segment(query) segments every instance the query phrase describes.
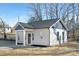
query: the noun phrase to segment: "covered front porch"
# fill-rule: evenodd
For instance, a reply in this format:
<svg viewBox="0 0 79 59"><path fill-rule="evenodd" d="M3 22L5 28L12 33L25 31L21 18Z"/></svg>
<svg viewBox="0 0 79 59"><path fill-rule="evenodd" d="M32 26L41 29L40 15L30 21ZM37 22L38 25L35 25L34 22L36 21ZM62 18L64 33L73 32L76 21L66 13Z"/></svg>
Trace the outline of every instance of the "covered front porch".
<svg viewBox="0 0 79 59"><path fill-rule="evenodd" d="M32 29L27 29L23 30L16 30L16 45L21 45L25 46L28 45L32 45L34 38L34 30Z"/></svg>

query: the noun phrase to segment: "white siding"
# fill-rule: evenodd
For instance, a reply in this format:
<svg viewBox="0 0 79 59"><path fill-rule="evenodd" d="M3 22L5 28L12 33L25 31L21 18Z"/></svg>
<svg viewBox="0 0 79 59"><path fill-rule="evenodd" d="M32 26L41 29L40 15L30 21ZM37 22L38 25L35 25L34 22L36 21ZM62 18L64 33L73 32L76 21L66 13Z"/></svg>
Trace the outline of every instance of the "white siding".
<svg viewBox="0 0 79 59"><path fill-rule="evenodd" d="M28 32L26 30L25 35L25 44L28 45Z"/></svg>
<svg viewBox="0 0 79 59"><path fill-rule="evenodd" d="M11 33L11 28L7 28L5 29L6 33Z"/></svg>
<svg viewBox="0 0 79 59"><path fill-rule="evenodd" d="M62 29L55 29L55 30L52 28L50 28L50 44L51 46L59 44L59 42L58 42L56 33L59 32L59 36L61 36L61 42L63 45L62 33L63 31L64 33L64 43L68 42L67 41L67 31Z"/></svg>
<svg viewBox="0 0 79 59"><path fill-rule="evenodd" d="M62 45L63 44L62 33L63 31L64 33L64 43L68 42L67 41L67 31L62 25L60 22L56 23L53 27L52 29L52 25L49 29L50 31L50 44L51 46L59 44L59 41L57 39L57 32L59 32L59 36L61 40Z"/></svg>
<svg viewBox="0 0 79 59"><path fill-rule="evenodd" d="M7 33L11 33L11 28L5 28L5 32ZM1 34L2 33L4 32L2 27L0 30Z"/></svg>
<svg viewBox="0 0 79 59"><path fill-rule="evenodd" d="M23 30L16 30L16 34L17 38L16 36L17 43L23 43L24 35L24 34Z"/></svg>
<svg viewBox="0 0 79 59"><path fill-rule="evenodd" d="M66 44L67 40L67 32L60 23L57 23L57 25L55 25L55 29L52 28L52 25L48 30L47 28L41 29L30 29L20 30L16 30L16 42L20 43L24 43L25 46L25 44L28 45L28 33L30 33L31 35L31 45L42 45L51 46L59 44L58 40L57 39L57 34L55 33L59 32L59 34L61 37L61 43L63 43L62 38L62 32L66 33L64 35L64 41ZM32 34L33 32L34 34L34 40L32 40ZM19 35L19 39L18 41L18 37Z"/></svg>
<svg viewBox="0 0 79 59"><path fill-rule="evenodd" d="M49 30L47 29L35 29L34 34L34 40L32 40L32 44L37 45L45 45L49 46Z"/></svg>

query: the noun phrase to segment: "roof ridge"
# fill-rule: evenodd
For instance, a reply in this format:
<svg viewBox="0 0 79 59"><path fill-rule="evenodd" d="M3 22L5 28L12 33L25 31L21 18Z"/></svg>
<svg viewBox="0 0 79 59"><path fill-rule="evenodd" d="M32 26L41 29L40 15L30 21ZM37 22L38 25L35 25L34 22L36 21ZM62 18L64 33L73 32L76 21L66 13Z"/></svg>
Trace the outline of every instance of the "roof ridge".
<svg viewBox="0 0 79 59"><path fill-rule="evenodd" d="M29 23L40 22L49 21L56 20L60 20L58 19L49 19L47 20L42 20L40 21L28 22L29 25Z"/></svg>
<svg viewBox="0 0 79 59"><path fill-rule="evenodd" d="M27 24L31 23L38 22L50 21L55 20L59 20L59 18L57 19L50 19L38 21L30 22L26 23L24 22L20 22L18 23L23 23Z"/></svg>
<svg viewBox="0 0 79 59"><path fill-rule="evenodd" d="M44 20L40 21L28 22L30 23L18 22L25 28L48 28L57 21L60 19L51 19L49 20Z"/></svg>

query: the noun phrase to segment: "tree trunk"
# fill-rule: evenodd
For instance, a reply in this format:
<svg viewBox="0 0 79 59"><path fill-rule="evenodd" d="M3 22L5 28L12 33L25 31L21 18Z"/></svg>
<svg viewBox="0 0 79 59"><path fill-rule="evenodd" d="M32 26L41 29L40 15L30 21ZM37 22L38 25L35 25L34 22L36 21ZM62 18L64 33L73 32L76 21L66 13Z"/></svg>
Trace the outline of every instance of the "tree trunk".
<svg viewBox="0 0 79 59"><path fill-rule="evenodd" d="M3 22L4 34L4 39L7 39L5 31L5 26L4 22Z"/></svg>

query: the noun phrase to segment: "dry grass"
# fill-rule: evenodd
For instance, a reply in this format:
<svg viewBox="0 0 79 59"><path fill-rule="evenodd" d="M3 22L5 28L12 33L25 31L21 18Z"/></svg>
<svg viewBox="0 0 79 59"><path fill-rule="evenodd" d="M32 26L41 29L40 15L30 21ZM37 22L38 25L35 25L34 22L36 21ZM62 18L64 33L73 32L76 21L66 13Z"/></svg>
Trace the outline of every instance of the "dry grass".
<svg viewBox="0 0 79 59"><path fill-rule="evenodd" d="M49 47L47 48L28 48L16 49L0 49L0 55L13 55L11 56L17 55L15 56L20 55L18 56L22 55L20 56L24 55L22 56L27 55L56 55L58 53L63 52L67 50L69 50L69 48L65 47Z"/></svg>
<svg viewBox="0 0 79 59"><path fill-rule="evenodd" d="M69 56L79 56L79 52L72 52L68 53L64 54L64 55Z"/></svg>
<svg viewBox="0 0 79 59"><path fill-rule="evenodd" d="M79 55L79 53L77 52L71 52L62 54L64 53L62 52L65 52L69 50L75 49L79 49L79 44L75 44L69 43L67 44L65 44L61 47L58 46L50 47L36 48L22 48L18 49L20 48L16 49L0 49L0 55L3 56L20 56L33 55L61 55L59 54L64 55Z"/></svg>

